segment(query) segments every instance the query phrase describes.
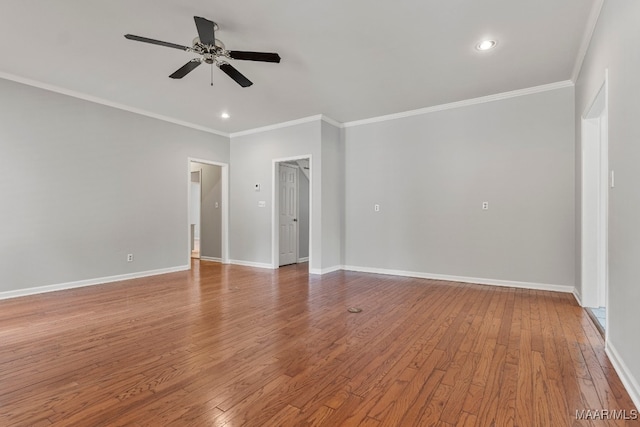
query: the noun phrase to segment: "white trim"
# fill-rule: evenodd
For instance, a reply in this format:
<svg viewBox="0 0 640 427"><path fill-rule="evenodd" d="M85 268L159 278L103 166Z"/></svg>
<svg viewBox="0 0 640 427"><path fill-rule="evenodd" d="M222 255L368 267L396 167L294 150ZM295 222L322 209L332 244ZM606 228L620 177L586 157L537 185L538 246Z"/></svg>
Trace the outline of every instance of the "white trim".
<svg viewBox="0 0 640 427"><path fill-rule="evenodd" d="M490 95L456 102L397 113L344 123L343 127L350 127L386 121L441 111L451 109L464 107L501 100L544 92L574 86L573 81L568 80L559 82L528 88Z"/></svg>
<svg viewBox="0 0 640 427"><path fill-rule="evenodd" d="M0 292L0 300L38 294L71 289L90 286L99 285L115 282L140 278L182 271L189 270L190 265L183 265L174 267L138 272L84 280L43 286L29 288L10 291Z"/></svg>
<svg viewBox="0 0 640 427"><path fill-rule="evenodd" d="M297 263L302 263L307 262L309 261L309 257L300 257L299 259L298 257Z"/></svg>
<svg viewBox="0 0 640 427"><path fill-rule="evenodd" d="M201 257L199 259L202 261L208 261L212 262L223 263L223 262L222 258L214 257L199 256Z"/></svg>
<svg viewBox="0 0 640 427"><path fill-rule="evenodd" d="M578 78L595 30L604 2L604 0L596 0L594 3L587 21L581 42L574 64L571 76L571 81L575 83Z"/></svg>
<svg viewBox="0 0 640 427"><path fill-rule="evenodd" d="M572 292L574 297L576 300L579 306L584 307L583 303L582 305L581 297L580 293L579 293L577 288L574 288L573 292Z"/></svg>
<svg viewBox="0 0 640 427"><path fill-rule="evenodd" d="M191 163L194 162L221 167L221 202L222 206L221 217L222 227L221 234L222 254L220 263L228 264L229 262L229 185L229 164L204 159L188 157L187 160L188 178L187 205L187 233L188 245L187 262L190 267L191 252L190 247L190 222L191 196L190 192L191 178Z"/></svg>
<svg viewBox="0 0 640 427"><path fill-rule="evenodd" d="M338 265L336 266L329 267L322 269L310 269L309 273L312 274L318 275L322 275L330 273L337 271L344 270L345 268L344 266Z"/></svg>
<svg viewBox="0 0 640 427"><path fill-rule="evenodd" d="M145 110L111 101L101 98L53 85L17 76L4 72L0 72L0 78L24 84L30 86L80 99L98 104L141 115L182 126L229 138L230 134L207 127L162 115Z"/></svg>
<svg viewBox="0 0 640 427"><path fill-rule="evenodd" d="M272 130L289 127L310 122L319 121L323 120L323 115L315 115L307 117L289 121L279 123L257 128L236 132L229 134L230 138L233 138Z"/></svg>
<svg viewBox="0 0 640 427"><path fill-rule="evenodd" d="M250 267L268 269L273 269L272 265L268 263L263 263L253 262L241 260L233 260L233 259L229 261L230 264L248 267Z"/></svg>
<svg viewBox="0 0 640 427"><path fill-rule="evenodd" d="M344 126L345 125L325 115L321 115L321 120L338 128L343 128Z"/></svg>
<svg viewBox="0 0 640 427"><path fill-rule="evenodd" d="M608 69L605 69L603 82L581 117L581 198L581 243L580 254L581 276L581 294L585 307L605 307L605 338L609 336L608 307L608 239L609 160L608 127ZM595 183L588 178L596 178Z"/></svg>
<svg viewBox="0 0 640 427"><path fill-rule="evenodd" d="M390 275L438 280L476 284L519 288L550 291L568 293L573 293L575 288L573 286L546 284L530 282L512 281L493 279L477 278L461 276L456 276L418 272L365 267L347 265L342 267L344 270L369 273Z"/></svg>
<svg viewBox="0 0 640 427"><path fill-rule="evenodd" d="M233 138L297 125L317 121L324 121L338 128L344 128L385 121L462 107L527 95L552 90L573 86L575 79L507 92L445 104L365 119L342 123L323 114L319 114L298 119L265 126L237 132L228 133L145 110L64 88L2 72L0 72L0 78L16 82L114 108L197 130L229 138ZM600 5L593 24L594 28L602 5Z"/></svg>
<svg viewBox="0 0 640 427"><path fill-rule="evenodd" d="M605 351L618 375L636 407L636 408L640 408L640 385L637 379L633 375L619 353L611 343L612 342L607 342L605 346Z"/></svg>

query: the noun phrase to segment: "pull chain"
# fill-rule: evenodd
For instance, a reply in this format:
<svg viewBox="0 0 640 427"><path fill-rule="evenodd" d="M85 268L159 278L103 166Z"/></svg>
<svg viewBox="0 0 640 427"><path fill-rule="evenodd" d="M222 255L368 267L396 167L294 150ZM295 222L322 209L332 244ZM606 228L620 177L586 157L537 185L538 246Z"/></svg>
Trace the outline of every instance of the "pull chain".
<svg viewBox="0 0 640 427"><path fill-rule="evenodd" d="M211 86L213 86L213 65L212 63L210 67L211 71Z"/></svg>

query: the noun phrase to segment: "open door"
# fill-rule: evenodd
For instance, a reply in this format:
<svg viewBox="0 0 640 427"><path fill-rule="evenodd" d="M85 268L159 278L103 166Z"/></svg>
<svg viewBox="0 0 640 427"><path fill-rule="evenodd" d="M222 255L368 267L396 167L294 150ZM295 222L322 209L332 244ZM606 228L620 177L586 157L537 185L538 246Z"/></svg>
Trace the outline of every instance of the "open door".
<svg viewBox="0 0 640 427"><path fill-rule="evenodd" d="M297 262L298 258L298 220L297 216L298 210L298 167L284 163L280 163L278 172L279 180L279 266L292 264Z"/></svg>
<svg viewBox="0 0 640 427"><path fill-rule="evenodd" d="M272 180L272 241L271 264L272 268L298 263L308 263L307 267L310 271L314 260L312 239L313 235L313 176L311 165L311 154L285 158L273 159Z"/></svg>

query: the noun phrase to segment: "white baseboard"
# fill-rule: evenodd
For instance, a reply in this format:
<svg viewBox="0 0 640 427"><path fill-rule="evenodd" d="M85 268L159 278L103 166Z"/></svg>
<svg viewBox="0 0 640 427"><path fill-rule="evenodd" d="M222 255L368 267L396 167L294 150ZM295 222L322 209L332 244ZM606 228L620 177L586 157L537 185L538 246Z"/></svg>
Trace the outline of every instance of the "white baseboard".
<svg viewBox="0 0 640 427"><path fill-rule="evenodd" d="M321 275L330 273L344 269L344 267L340 265L329 267L322 269L310 269L308 273L313 274Z"/></svg>
<svg viewBox="0 0 640 427"><path fill-rule="evenodd" d="M455 276L407 271L365 267L346 265L341 269L352 271L379 274L391 275L448 281L497 286L522 288L529 289L551 291L569 293L573 293L575 288L572 286L545 284L529 282L512 281L493 279L476 278L461 276Z"/></svg>
<svg viewBox="0 0 640 427"><path fill-rule="evenodd" d="M581 300L581 296L578 292L576 288L574 288L573 295L577 302L579 306L584 307Z"/></svg>
<svg viewBox="0 0 640 427"><path fill-rule="evenodd" d="M640 385L637 379L633 376L616 349L610 342L606 342L605 351L618 375L636 407L636 409L640 409ZM619 408L623 410L627 408Z"/></svg>
<svg viewBox="0 0 640 427"><path fill-rule="evenodd" d="M221 263L223 262L222 258L212 257L200 256L200 260L204 261L208 261Z"/></svg>
<svg viewBox="0 0 640 427"><path fill-rule="evenodd" d="M230 260L229 263L231 264L250 267L269 269L273 269L272 265L268 263L262 263L254 262L239 260Z"/></svg>
<svg viewBox="0 0 640 427"><path fill-rule="evenodd" d="M183 265L174 267L117 275L64 283L29 288L10 291L0 292L0 300L25 296L37 294L97 285L120 281L165 274L175 272L190 270L190 265Z"/></svg>
<svg viewBox="0 0 640 427"><path fill-rule="evenodd" d="M309 257L300 257L297 262L300 263L308 262L309 261Z"/></svg>

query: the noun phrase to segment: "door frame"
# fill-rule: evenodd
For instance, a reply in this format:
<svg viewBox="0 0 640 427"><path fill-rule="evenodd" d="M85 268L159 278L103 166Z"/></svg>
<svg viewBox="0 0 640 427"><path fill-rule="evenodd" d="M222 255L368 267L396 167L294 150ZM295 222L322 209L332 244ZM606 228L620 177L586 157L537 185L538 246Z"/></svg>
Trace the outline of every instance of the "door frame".
<svg viewBox="0 0 640 427"><path fill-rule="evenodd" d="M289 157L272 159L272 216L271 220L272 226L272 259L271 266L274 270L279 268L279 187L278 182L279 176L278 171L279 167L279 163L298 160L308 160L310 165L309 170L309 258L308 267L310 272L313 264L313 207L314 202L313 191L313 181L314 169L312 165L312 154L301 155Z"/></svg>
<svg viewBox="0 0 640 427"><path fill-rule="evenodd" d="M221 224L221 256L221 262L224 264L229 264L229 175L229 167L228 163L223 163L211 160L189 157L187 159L188 192L187 209L187 237L188 259L187 265L191 268L190 234L190 224L189 215L191 204L190 186L191 184L191 163L196 162L221 167Z"/></svg>
<svg viewBox="0 0 640 427"><path fill-rule="evenodd" d="M608 295L608 216L610 175L608 157L609 146L608 141L608 72L605 70L605 77L596 94L588 105L581 117L581 256L581 304L585 307L595 307L604 306L606 315L605 324L605 339L608 335L609 324ZM588 208L586 201L596 199L597 207L595 211ZM591 174L597 174L596 184L586 179Z"/></svg>

